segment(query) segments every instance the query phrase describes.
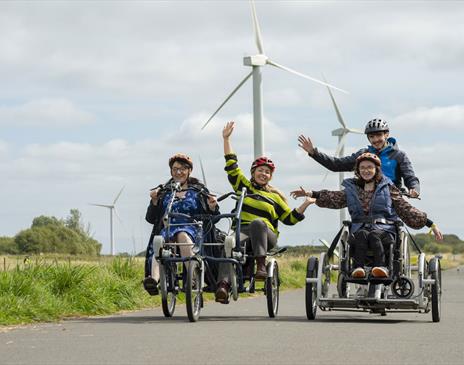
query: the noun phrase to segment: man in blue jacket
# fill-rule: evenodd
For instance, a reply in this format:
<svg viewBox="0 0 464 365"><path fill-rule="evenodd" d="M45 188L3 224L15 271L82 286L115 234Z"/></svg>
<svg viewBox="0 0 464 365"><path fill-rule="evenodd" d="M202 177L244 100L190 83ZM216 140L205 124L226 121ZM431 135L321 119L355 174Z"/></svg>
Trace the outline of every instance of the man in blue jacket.
<svg viewBox="0 0 464 365"><path fill-rule="evenodd" d="M411 197L418 197L420 193L420 186L419 179L416 177L411 163L405 152L399 149L395 139L389 136L389 127L387 121L377 118L369 121L364 129L370 144L367 148L363 148L349 156L343 157L331 157L314 147L310 138L303 135L298 136L299 147L306 151L310 157L328 169L335 172L348 171L353 171L357 157L366 152L374 153L380 158L382 167L383 174L392 180L397 187L401 188L403 182L408 189Z"/></svg>

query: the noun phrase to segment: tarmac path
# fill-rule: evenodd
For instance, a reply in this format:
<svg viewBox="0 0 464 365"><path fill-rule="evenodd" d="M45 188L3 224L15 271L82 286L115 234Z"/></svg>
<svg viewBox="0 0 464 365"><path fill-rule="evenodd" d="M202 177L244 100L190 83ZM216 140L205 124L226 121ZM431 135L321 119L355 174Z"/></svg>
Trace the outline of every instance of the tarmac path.
<svg viewBox="0 0 464 365"><path fill-rule="evenodd" d="M449 364L464 364L464 268L459 271L455 269L443 273L444 290L442 298L442 318L440 323L432 323L431 313L389 313L385 318L379 315L359 312L323 312L318 309L316 321L308 321L305 316L304 290L294 290L281 293L279 314L276 319L268 319L265 297L242 298L228 305L206 302L198 323L189 323L184 306L179 305L173 318L164 318L160 308L116 315L63 321L59 323L32 325L6 330L0 328L0 364L219 364Z"/></svg>

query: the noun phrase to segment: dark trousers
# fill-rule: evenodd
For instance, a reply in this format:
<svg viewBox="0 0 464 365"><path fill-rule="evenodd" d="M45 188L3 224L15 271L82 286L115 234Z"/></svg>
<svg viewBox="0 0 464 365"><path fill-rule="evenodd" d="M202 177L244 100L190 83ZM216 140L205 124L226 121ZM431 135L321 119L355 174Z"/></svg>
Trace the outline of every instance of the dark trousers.
<svg viewBox="0 0 464 365"><path fill-rule="evenodd" d="M373 266L385 266L385 247L388 249L394 238L391 233L381 230L375 230L361 229L352 234L350 240L350 244L354 249L354 268L365 266L366 262L367 250L372 250L374 258Z"/></svg>
<svg viewBox="0 0 464 365"><path fill-rule="evenodd" d="M277 237L275 233L271 231L267 225L261 219L257 219L252 221L249 225L242 226L241 231L241 240L242 242L247 239L250 238L253 254L253 255L257 257L261 257L266 256L266 253L273 248L276 247L277 241Z"/></svg>
<svg viewBox="0 0 464 365"><path fill-rule="evenodd" d="M262 220L256 219L249 224L241 227L240 235L240 239L242 246L246 240L250 240L253 253L253 256L260 257L266 256L266 253L277 245L277 235L271 231L268 227ZM221 263L219 266L218 282L223 281L229 282L228 278L231 266L231 264Z"/></svg>

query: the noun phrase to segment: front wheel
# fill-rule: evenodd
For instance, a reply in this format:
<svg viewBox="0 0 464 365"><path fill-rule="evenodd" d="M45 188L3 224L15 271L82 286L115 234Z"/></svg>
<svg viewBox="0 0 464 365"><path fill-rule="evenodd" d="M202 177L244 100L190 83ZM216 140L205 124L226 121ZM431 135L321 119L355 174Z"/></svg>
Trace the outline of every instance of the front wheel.
<svg viewBox="0 0 464 365"><path fill-rule="evenodd" d="M435 283L431 285L431 294L432 314L432 318L433 322L439 322L441 315L441 284L442 286L441 277L441 267L439 259L435 258L431 260L429 267L432 269L431 274L431 278L435 280Z"/></svg>
<svg viewBox="0 0 464 365"><path fill-rule="evenodd" d="M305 295L306 313L308 320L314 320L316 316L317 306L317 282L308 282L307 280L305 288ZM317 278L318 272L318 259L315 257L309 257L307 264L307 268L306 279L312 279Z"/></svg>
<svg viewBox="0 0 464 365"><path fill-rule="evenodd" d="M199 262L195 260L189 261L186 280L185 291L187 314L190 322L195 322L199 319L201 308L202 301L201 282L201 268Z"/></svg>
<svg viewBox="0 0 464 365"><path fill-rule="evenodd" d="M271 261L267 266L268 277L266 279L266 292L268 313L270 318L273 318L277 316L279 303L279 286L280 286L278 265L277 262L272 263Z"/></svg>
<svg viewBox="0 0 464 365"><path fill-rule="evenodd" d="M174 313L176 304L176 291L175 287L176 273L176 263L167 263L165 264L161 264L159 269L160 273L160 286L162 306L163 312L165 317L172 317Z"/></svg>

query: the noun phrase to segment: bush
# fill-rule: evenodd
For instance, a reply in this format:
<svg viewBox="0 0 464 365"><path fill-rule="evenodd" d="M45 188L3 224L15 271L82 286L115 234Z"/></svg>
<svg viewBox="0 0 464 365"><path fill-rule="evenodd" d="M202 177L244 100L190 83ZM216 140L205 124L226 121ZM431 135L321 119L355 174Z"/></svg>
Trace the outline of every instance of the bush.
<svg viewBox="0 0 464 365"><path fill-rule="evenodd" d="M0 237L0 254L8 254L12 255L20 253L19 252L13 237Z"/></svg>
<svg viewBox="0 0 464 365"><path fill-rule="evenodd" d="M76 223L80 217L80 213L76 210L71 210L72 216L66 221L59 220L55 217L50 217L42 216L34 218L31 228L19 232L14 238L14 243L12 246L16 248L16 253L25 253L29 254L36 253L62 253L76 255L80 255L95 256L100 254L102 245L97 241L90 237L88 233L84 230L81 223Z"/></svg>

